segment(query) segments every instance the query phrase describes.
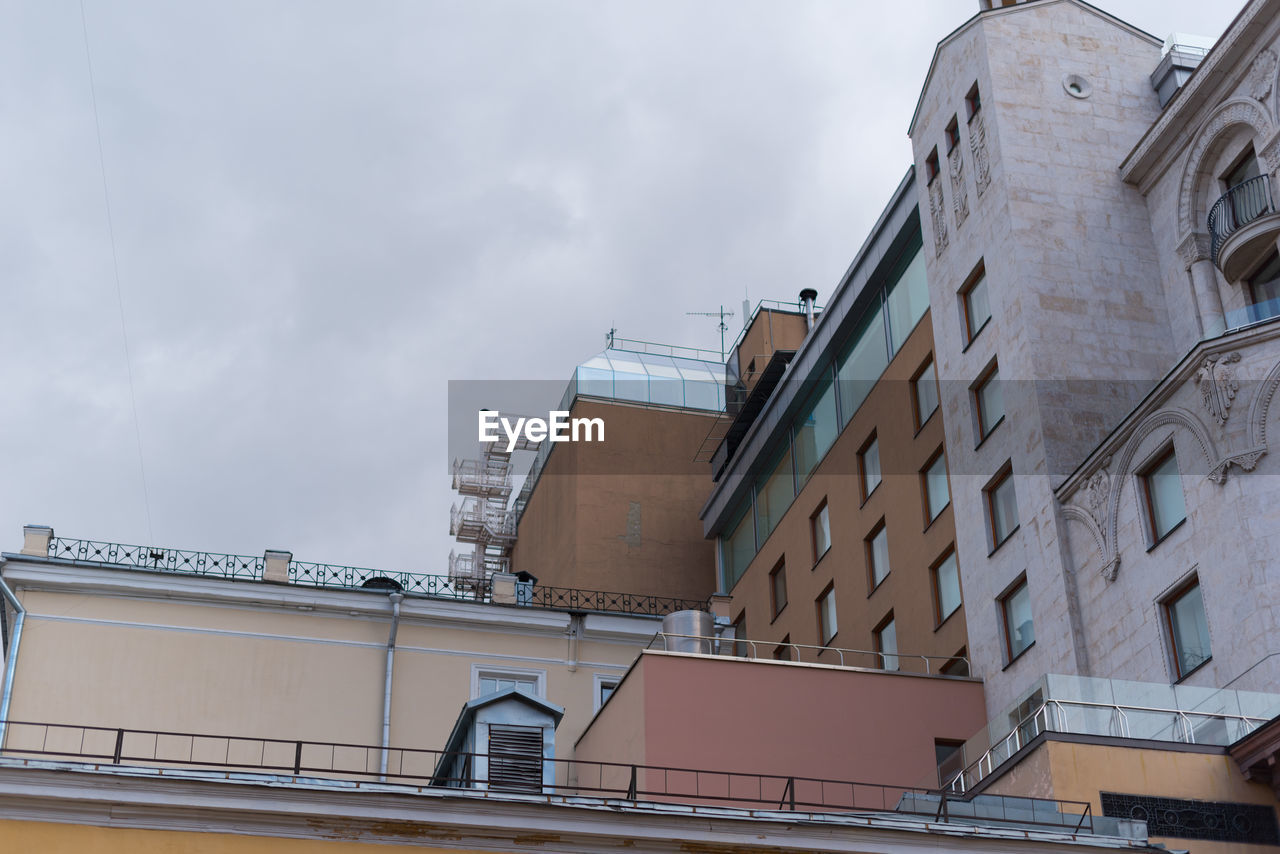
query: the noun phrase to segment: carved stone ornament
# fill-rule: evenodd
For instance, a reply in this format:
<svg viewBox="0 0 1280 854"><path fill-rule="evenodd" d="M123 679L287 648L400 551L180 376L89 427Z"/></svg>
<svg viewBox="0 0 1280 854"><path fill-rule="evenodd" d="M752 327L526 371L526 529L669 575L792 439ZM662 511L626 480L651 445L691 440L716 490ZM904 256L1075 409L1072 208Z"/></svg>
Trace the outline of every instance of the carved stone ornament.
<svg viewBox="0 0 1280 854"><path fill-rule="evenodd" d="M948 160L951 183L954 214L957 229L961 226L967 217L969 209L962 154L963 148L957 143L948 154Z"/></svg>
<svg viewBox="0 0 1280 854"><path fill-rule="evenodd" d="M1184 269L1189 270L1197 261L1210 259L1210 238L1207 233L1199 232L1192 232L1177 247L1178 254L1184 265Z"/></svg>
<svg viewBox="0 0 1280 854"><path fill-rule="evenodd" d="M1261 103L1265 103L1265 99L1271 92L1277 66L1277 56L1272 50L1266 49L1261 52L1255 60L1249 72L1247 90L1250 96Z"/></svg>
<svg viewBox="0 0 1280 854"><path fill-rule="evenodd" d="M1101 528L1105 517L1105 510L1110 495L1111 483L1111 478L1106 469L1110 463L1110 458L1106 459L1100 469L1090 476L1084 485L1081 493L1083 502L1088 511Z"/></svg>
<svg viewBox="0 0 1280 854"><path fill-rule="evenodd" d="M1199 386L1205 407L1210 417L1219 425L1225 424L1229 415L1229 410L1240 387L1230 366L1239 362L1241 358L1239 352L1233 352L1223 356L1217 354L1206 356L1195 376L1195 382Z"/></svg>
<svg viewBox="0 0 1280 854"><path fill-rule="evenodd" d="M984 113L980 111L974 115L969 124L969 138L974 160L974 176L977 195L981 197L990 182L990 172L985 129Z"/></svg>
<svg viewBox="0 0 1280 854"><path fill-rule="evenodd" d="M930 206L931 221L934 234L935 246L935 254L939 256L948 245L949 240L945 212L945 205L942 194L941 180L934 180L929 186L928 190Z"/></svg>

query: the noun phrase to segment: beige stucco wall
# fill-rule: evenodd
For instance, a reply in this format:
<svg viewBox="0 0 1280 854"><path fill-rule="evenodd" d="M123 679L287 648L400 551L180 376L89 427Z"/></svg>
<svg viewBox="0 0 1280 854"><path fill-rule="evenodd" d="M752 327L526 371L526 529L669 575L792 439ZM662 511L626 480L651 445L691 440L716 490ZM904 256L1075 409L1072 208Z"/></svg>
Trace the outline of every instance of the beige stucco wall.
<svg viewBox="0 0 1280 854"><path fill-rule="evenodd" d="M27 610L10 713L11 720L379 745L390 607L383 593L291 589L311 605L214 602L27 589L18 584L18 595ZM557 734L557 755L566 757L594 711L595 675L621 676L660 622L658 618L589 615L578 630L582 637L570 644L570 615L543 609L437 602L409 597L403 607L395 657L390 744L439 750L472 691L475 668L525 671L544 680L547 698L566 710ZM102 573L172 587L169 595L180 596L181 579L141 572L98 570ZM201 584L273 592L281 586L200 580ZM56 567L47 573L46 588L58 585ZM11 560L4 572L11 579L16 563Z"/></svg>

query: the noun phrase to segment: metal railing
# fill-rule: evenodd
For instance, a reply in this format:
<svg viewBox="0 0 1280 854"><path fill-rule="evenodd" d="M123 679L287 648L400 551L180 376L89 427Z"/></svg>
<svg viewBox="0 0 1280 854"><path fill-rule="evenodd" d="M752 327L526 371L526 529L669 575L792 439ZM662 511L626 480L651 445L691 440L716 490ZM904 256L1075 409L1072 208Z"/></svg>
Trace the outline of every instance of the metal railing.
<svg viewBox="0 0 1280 854"><path fill-rule="evenodd" d="M663 651L691 651L742 658L792 661L806 663L833 664L844 667L856 667L906 673L942 674L943 668L963 664L967 674L969 663L967 658L954 656L935 656L907 653L886 653L878 651L850 649L827 646L722 637L718 638L658 631L646 648L653 649L660 641ZM786 650L786 657L779 657L778 651ZM759 655L762 648L766 650L766 656Z"/></svg>
<svg viewBox="0 0 1280 854"><path fill-rule="evenodd" d="M1209 213L1207 223L1211 238L1211 261L1218 266L1220 249L1227 238L1237 230L1264 215L1275 212L1268 174L1261 174L1230 188L1212 207Z"/></svg>
<svg viewBox="0 0 1280 854"><path fill-rule="evenodd" d="M722 364L724 360L720 352L700 348L676 345L669 345L635 339L624 338L611 333L606 333L606 349L610 349L679 358Z"/></svg>
<svg viewBox="0 0 1280 854"><path fill-rule="evenodd" d="M235 579L257 579L262 577L264 557L215 553L123 544L80 539L51 538L48 553L51 558L126 566L159 571L205 575Z"/></svg>
<svg viewBox="0 0 1280 854"><path fill-rule="evenodd" d="M983 795L980 802L942 790L800 776L570 759L541 758L544 782L502 787L474 774L475 770L500 763L476 762L480 759L510 760L514 754L483 754L344 743L19 721L8 721L1 756L129 768L275 775L286 778L384 784L434 790L457 788L636 801L695 803L753 809L796 811L897 813L945 821L956 818L971 822L1044 826L1071 832L1093 832L1093 815L1087 802ZM389 752L385 774L380 764L383 750Z"/></svg>
<svg viewBox="0 0 1280 854"><path fill-rule="evenodd" d="M1005 763L1027 744L1044 732L1075 733L1189 743L1228 745L1265 723L1269 719L1225 712L1201 712L1173 708L1128 706L1087 701L1048 699L1015 725L1009 734L999 740L975 760L969 763L944 787L956 793L967 792ZM1146 718L1145 726L1137 727L1134 720Z"/></svg>
<svg viewBox="0 0 1280 854"><path fill-rule="evenodd" d="M241 580L262 580L265 557L213 553L60 538L52 538L47 552L50 558L117 567ZM439 599L492 603L492 593L488 584L478 585L471 579L463 580L440 575L291 560L288 569L289 583L314 587L352 589L383 588L391 581L403 592ZM650 616L662 616L680 610L707 610L708 600L693 600L653 595L535 585L520 590L516 604L526 607Z"/></svg>

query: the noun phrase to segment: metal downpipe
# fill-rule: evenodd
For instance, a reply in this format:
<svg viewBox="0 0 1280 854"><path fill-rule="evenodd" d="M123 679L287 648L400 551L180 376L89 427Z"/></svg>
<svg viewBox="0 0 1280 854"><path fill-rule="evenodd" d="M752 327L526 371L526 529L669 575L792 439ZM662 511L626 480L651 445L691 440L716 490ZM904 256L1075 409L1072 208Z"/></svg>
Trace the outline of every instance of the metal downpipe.
<svg viewBox="0 0 1280 854"><path fill-rule="evenodd" d="M385 676L382 717L382 725L379 780L385 783L388 768L394 656L400 611L403 594L399 592L393 592L389 596L392 606L392 616L386 653Z"/></svg>
<svg viewBox="0 0 1280 854"><path fill-rule="evenodd" d="M25 614L25 610L0 574L0 593L7 602L12 605L16 613L12 639L8 646L5 658L5 669L3 685L0 689L0 751L4 747L6 735L19 647ZM0 571L6 563L0 558Z"/></svg>

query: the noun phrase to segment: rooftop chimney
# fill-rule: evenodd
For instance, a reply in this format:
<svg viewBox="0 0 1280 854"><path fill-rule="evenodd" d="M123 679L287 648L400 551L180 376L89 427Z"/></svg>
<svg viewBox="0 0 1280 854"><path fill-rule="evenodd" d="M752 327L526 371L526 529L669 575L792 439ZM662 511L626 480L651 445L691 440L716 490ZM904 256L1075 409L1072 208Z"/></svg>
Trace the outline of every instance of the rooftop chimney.
<svg viewBox="0 0 1280 854"><path fill-rule="evenodd" d="M814 305L818 294L816 290L812 288L804 288L799 295L799 300L806 317L807 329L812 330L814 323Z"/></svg>

